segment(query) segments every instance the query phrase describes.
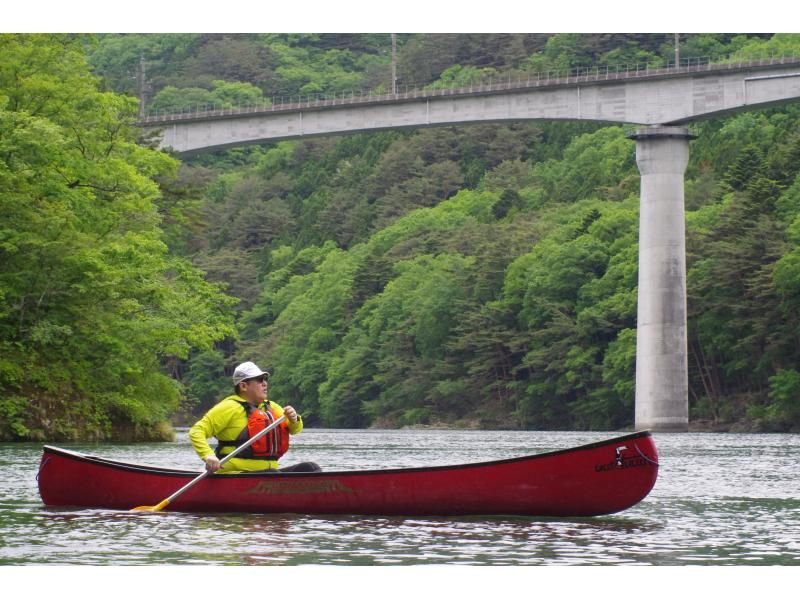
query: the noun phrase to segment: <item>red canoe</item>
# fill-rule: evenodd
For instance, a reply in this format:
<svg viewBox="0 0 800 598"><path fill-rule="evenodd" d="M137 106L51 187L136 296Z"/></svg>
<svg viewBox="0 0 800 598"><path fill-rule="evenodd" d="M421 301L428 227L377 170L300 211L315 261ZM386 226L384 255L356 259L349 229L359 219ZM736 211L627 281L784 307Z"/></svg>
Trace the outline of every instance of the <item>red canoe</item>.
<svg viewBox="0 0 800 598"><path fill-rule="evenodd" d="M406 515L447 515L595 516L617 512L637 504L651 491L658 474L658 456L651 434L645 431L575 448L503 460L471 464L399 469L302 473L245 473L208 476L168 505L167 510L194 512L243 512L323 514ZM115 509L130 509L138 506L155 505L195 478L198 472L130 464L45 446L38 474L39 492L46 506Z"/></svg>

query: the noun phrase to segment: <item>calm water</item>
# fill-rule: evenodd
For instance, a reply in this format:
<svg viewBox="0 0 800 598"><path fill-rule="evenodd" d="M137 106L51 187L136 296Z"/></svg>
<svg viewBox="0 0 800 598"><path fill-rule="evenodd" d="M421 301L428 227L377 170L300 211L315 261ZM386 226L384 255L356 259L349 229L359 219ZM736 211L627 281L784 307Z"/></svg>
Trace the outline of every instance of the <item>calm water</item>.
<svg viewBox="0 0 800 598"><path fill-rule="evenodd" d="M55 564L80 565L185 564L274 564L373 565L462 564L515 565L557 564L752 565L800 565L800 435L690 434L655 434L661 462L659 478L651 494L641 504L616 515L593 518L460 517L456 518L248 515L204 515L173 513L146 515L111 511L46 509L40 501L35 478L42 447L37 444L0 444L0 565ZM284 464L310 459L329 469L357 469L457 463L509 457L569 447L616 436L612 433L445 431L350 431L309 429L297 438ZM184 432L172 443L137 445L60 445L66 448L126 461L201 470Z"/></svg>

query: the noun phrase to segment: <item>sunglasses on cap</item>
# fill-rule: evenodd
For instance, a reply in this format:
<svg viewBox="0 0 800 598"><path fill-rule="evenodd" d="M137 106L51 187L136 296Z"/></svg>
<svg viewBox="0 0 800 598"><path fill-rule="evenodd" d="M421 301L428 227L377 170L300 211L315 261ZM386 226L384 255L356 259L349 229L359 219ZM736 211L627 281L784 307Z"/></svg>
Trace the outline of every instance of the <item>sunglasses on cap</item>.
<svg viewBox="0 0 800 598"><path fill-rule="evenodd" d="M268 381L270 375L271 374L267 373L262 374L262 375L244 380L244 382L257 382L262 383Z"/></svg>

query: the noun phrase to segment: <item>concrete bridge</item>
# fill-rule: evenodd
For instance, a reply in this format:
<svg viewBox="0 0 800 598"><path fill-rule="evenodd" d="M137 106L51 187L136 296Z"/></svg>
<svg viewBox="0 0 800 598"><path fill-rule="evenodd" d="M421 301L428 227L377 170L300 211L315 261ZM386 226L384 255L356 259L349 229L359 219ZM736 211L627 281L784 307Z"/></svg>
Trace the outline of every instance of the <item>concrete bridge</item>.
<svg viewBox="0 0 800 598"><path fill-rule="evenodd" d="M184 155L276 140L364 131L520 120L586 120L647 125L678 125L739 110L759 108L796 98L800 89L800 57L721 64L688 65L675 68L644 68L622 72L609 69L584 69L571 75L530 75L524 80L491 81L457 89L415 90L386 95L344 94L321 100L302 99L269 106L150 116L140 122L144 128L161 130L160 146Z"/></svg>
<svg viewBox="0 0 800 598"><path fill-rule="evenodd" d="M600 69L562 77L540 77L484 84L457 89L410 92L379 96L352 95L325 100L291 102L269 107L150 117L140 123L144 128L161 130L161 145L183 155L267 141L360 131L538 119L583 120L643 125L630 137L636 141L636 160L641 173L635 427L663 431L685 431L688 426L688 366L687 362L684 173L688 163L690 134L683 124L739 111L757 109L800 99L800 57L618 72Z"/></svg>

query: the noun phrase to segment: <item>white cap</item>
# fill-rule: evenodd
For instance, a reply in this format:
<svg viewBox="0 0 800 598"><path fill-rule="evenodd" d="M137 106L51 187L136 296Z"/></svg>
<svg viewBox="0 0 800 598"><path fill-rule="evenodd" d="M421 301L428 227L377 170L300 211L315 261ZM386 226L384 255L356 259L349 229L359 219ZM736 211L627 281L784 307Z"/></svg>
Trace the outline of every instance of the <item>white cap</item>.
<svg viewBox="0 0 800 598"><path fill-rule="evenodd" d="M234 386L245 380L267 374L252 362L248 361L240 364L235 368L232 378L233 378Z"/></svg>

